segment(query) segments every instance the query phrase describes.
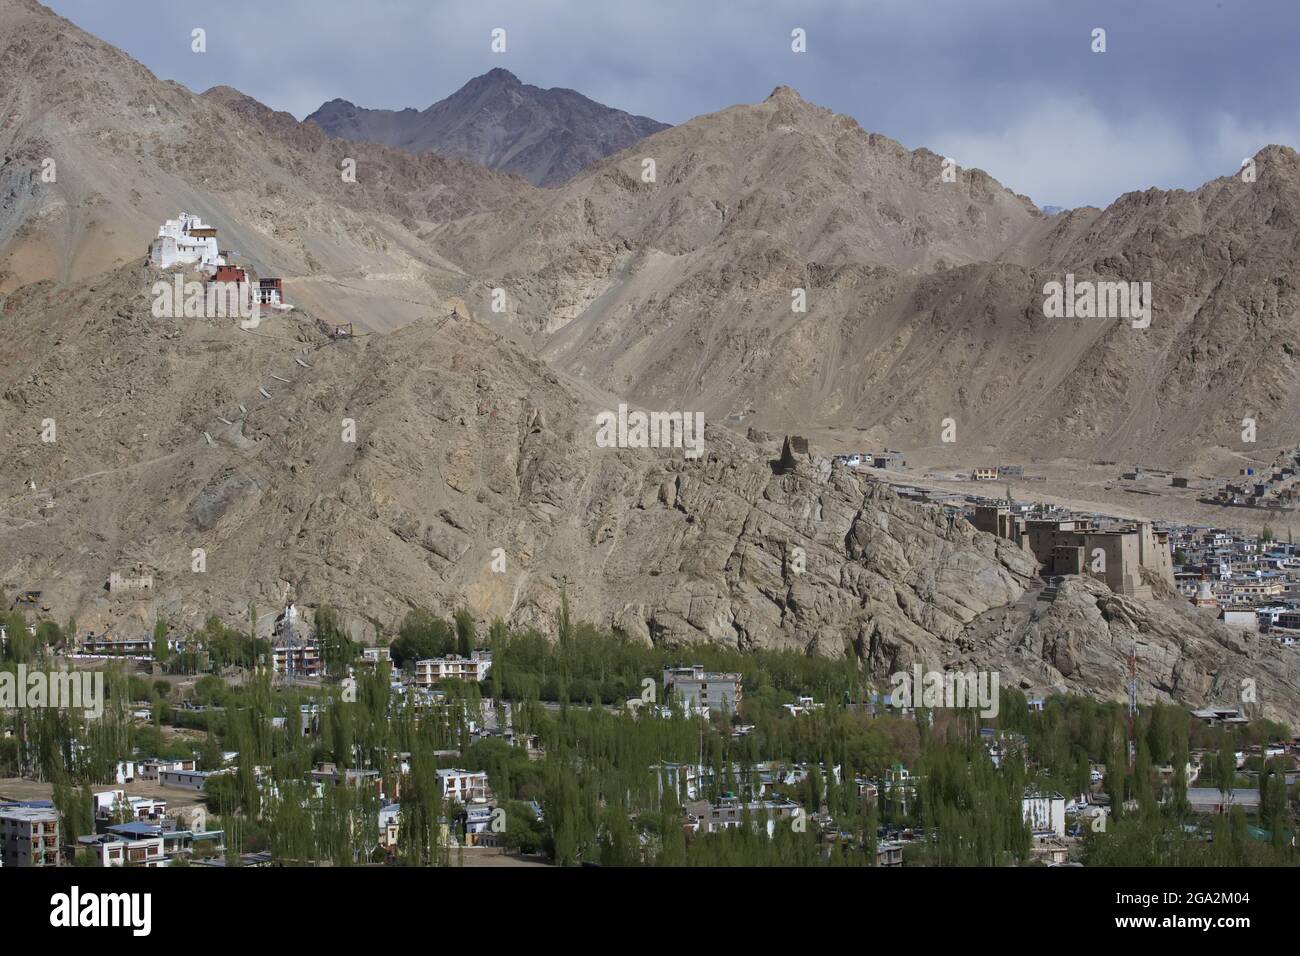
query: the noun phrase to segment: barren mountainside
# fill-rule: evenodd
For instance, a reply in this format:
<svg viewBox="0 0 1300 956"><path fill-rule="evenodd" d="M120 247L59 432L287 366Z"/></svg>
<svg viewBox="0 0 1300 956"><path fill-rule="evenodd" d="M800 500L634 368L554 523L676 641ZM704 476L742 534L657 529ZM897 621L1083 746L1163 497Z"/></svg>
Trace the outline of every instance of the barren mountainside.
<svg viewBox="0 0 1300 956"><path fill-rule="evenodd" d="M596 447L594 404L511 343L466 317L429 316L390 335L331 341L304 315L278 317L249 332L225 320L154 319L149 308L150 267L135 262L76 287L32 284L4 301L3 332L26 359L0 369L0 431L12 451L0 463L0 577L8 586L41 588L48 603L90 628L146 629L157 616L194 625L211 613L244 621L252 603L264 630L288 595L307 606L332 603L358 635L374 639L374 624L391 627L410 606L469 607L478 618L551 628L564 593L575 616L639 639L678 647L704 641L859 657L878 678L913 664L993 666L1028 690L1071 689L1111 698L1123 695L1122 662L1134 638L1144 644L1146 694L1199 703L1211 701L1241 675L1258 675L1267 713L1300 716L1289 659L1179 605L1128 601L1090 583L1067 587L1051 605L1035 601L1037 565L1025 552L933 507L904 501L883 486L812 456L800 456L792 473L774 473L777 446L709 425L706 456L691 462L677 452ZM104 585L111 574L153 577L149 596L111 594ZM40 440L44 419L57 423L57 442Z"/></svg>
<svg viewBox="0 0 1300 956"><path fill-rule="evenodd" d="M192 624L214 612L238 621L255 602L266 625L285 597L339 606L351 628L370 636L416 606L549 627L565 593L575 616L641 640L857 654L877 676L914 662L995 667L1035 691L1061 687L1121 698L1125 654L1142 645L1144 693L1201 705L1246 676L1258 679L1266 713L1300 718L1295 666L1180 604L1135 603L1077 581L1039 601L1037 567L1023 551L811 455L786 475L771 469L780 444L729 429L724 416L740 414L775 436L821 425L862 429L865 443L917 448L936 444L942 418L956 418L960 442L1028 455L1110 456L1174 463L1236 435L1243 415L1259 417L1261 445L1300 441L1296 367L1299 156L1287 146L1261 150L1254 183L1229 174L1192 192L1150 190L1049 217L978 169L943 177L943 156L905 147L778 87L770 96L638 137L549 189L459 158L337 138L224 86L196 96L29 0L0 0L0 433L0 584L42 590L60 618L141 631L161 615ZM279 275L296 310L246 332L231 320L155 318L145 251L160 222L185 209L218 226L221 246L262 275ZM706 453L596 446L595 415L620 403L706 414ZM1153 323L1044 317L1042 286L1067 274L1152 283ZM473 148L552 165L561 153L464 134ZM158 585L149 598L110 596L104 584L112 573L153 575ZM314 319L356 324L351 340L330 340ZM485 108L512 85L495 77ZM57 441L40 440L44 421L57 424Z"/></svg>

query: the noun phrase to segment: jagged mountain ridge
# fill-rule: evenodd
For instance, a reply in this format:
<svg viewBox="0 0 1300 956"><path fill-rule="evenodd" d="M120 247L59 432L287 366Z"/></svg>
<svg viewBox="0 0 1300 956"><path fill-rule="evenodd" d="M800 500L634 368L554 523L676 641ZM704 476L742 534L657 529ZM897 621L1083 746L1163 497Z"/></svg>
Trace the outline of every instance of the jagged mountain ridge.
<svg viewBox="0 0 1300 956"><path fill-rule="evenodd" d="M562 183L596 160L627 147L647 136L667 128L667 124L607 107L569 89L544 89L524 83L503 68L497 68L474 78L450 96L422 110L407 108L399 111L361 108L343 99L330 100L306 118L334 138L378 143L416 153L432 151L467 159L489 169L517 173L535 185L548 186Z"/></svg>
<svg viewBox="0 0 1300 956"><path fill-rule="evenodd" d="M1232 447L1244 415L1258 419L1262 443L1277 449L1300 440L1295 367L1296 155L1283 146L1259 152L1257 182L1226 176L1192 192L1151 190L1122 197L1107 210L1079 209L1048 217L976 169L944 181L941 156L904 147L779 88L763 103L730 108L651 135L554 189L538 190L451 160L334 139L225 87L196 98L25 0L6 0L12 106L5 129L7 202L0 208L0 289L43 275L72 278L136 256L157 222L183 205L219 222L253 263L289 277L290 294L322 315L379 330L395 329L430 307L463 306L478 318L537 348L557 369L648 405L698 409L715 418L739 413L768 428L850 427L905 449L933 446L943 419L959 421L961 442L983 449L1015 447L1021 456L1133 457L1177 465L1210 449ZM1139 333L1122 321L1063 321L1044 318L1042 285L1065 274L1153 282L1156 313L1152 328ZM69 57L114 82L62 82L69 95L42 96ZM34 172L46 152L66 160L58 187L41 185ZM357 183L341 183L337 164L350 153L359 161ZM55 35L34 59L27 43L42 27ZM790 310L795 288L807 291L807 313ZM507 294L504 314L491 309L497 288ZM646 158L656 162L655 181L642 180ZM232 139L233 153L205 145Z"/></svg>

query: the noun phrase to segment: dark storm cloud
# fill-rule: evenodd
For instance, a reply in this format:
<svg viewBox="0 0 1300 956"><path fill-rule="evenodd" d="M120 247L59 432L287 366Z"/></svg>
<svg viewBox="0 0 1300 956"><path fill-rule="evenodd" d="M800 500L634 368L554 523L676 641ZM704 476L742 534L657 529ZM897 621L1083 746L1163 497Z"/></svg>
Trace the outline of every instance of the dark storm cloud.
<svg viewBox="0 0 1300 956"><path fill-rule="evenodd" d="M572 88L609 105L675 123L737 103L761 100L777 85L794 86L807 100L853 116L866 128L984 169L1007 185L1043 203L1104 205L1126 190L1191 186L1235 170L1243 159L1271 141L1300 146L1300 74L1294 50L1300 38L1300 5L1288 0L912 0L853 2L826 0L648 0L642 3L611 0L366 0L231 0L199 6L151 0L48 0L55 11L134 56L159 75L199 90L224 83L300 118L335 96L369 107L424 107L494 66L506 67L528 83ZM207 30L208 53L192 54L189 35L196 26ZM508 53L490 52L490 31L497 26L507 30ZM796 26L807 30L808 53L791 53L790 33ZM1107 53L1091 53L1091 30L1106 29Z"/></svg>

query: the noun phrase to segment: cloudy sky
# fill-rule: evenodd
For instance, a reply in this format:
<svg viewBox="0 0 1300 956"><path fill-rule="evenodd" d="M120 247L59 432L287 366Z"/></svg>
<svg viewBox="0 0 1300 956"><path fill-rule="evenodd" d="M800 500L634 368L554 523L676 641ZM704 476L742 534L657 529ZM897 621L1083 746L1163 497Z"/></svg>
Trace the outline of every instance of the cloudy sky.
<svg viewBox="0 0 1300 956"><path fill-rule="evenodd" d="M763 100L777 84L794 86L807 100L855 117L864 128L953 157L963 166L978 167L1043 205L1105 205L1124 192L1153 186L1189 188L1238 168L1242 160L1270 142L1300 147L1300 3L1290 0L464 0L230 0L200 5L158 0L44 0L53 10L131 54L159 75L199 91L224 83L301 118L336 96L370 108L426 107L492 67L505 67L529 84L574 88L599 102L674 124L736 103ZM207 53L191 52L191 30L207 30ZM791 30L806 30L807 53L791 52ZM508 51L492 53L490 33L504 27ZM1105 29L1105 53L1092 52L1095 28Z"/></svg>

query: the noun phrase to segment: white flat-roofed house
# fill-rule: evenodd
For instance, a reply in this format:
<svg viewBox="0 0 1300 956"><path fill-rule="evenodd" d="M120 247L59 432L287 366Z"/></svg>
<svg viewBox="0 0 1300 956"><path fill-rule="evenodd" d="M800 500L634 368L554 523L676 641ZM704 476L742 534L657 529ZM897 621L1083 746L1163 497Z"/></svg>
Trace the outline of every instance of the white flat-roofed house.
<svg viewBox="0 0 1300 956"><path fill-rule="evenodd" d="M468 658L453 655L446 657L421 660L415 663L415 682L417 686L427 688L445 680L453 679L476 683L482 681L491 668L491 652L487 650L474 650Z"/></svg>
<svg viewBox="0 0 1300 956"><path fill-rule="evenodd" d="M94 793L92 797L93 803L93 815L96 819L107 820L120 816L129 821L146 822L159 820L166 814L166 800L140 796L128 796L123 789L112 789Z"/></svg>
<svg viewBox="0 0 1300 956"><path fill-rule="evenodd" d="M197 761L193 758L145 758L136 762L136 773L139 779L147 781L158 781L162 771L192 771L197 769Z"/></svg>
<svg viewBox="0 0 1300 956"><path fill-rule="evenodd" d="M230 772L228 771L172 770L161 770L159 774L159 786L194 791L204 791L208 778Z"/></svg>
<svg viewBox="0 0 1300 956"><path fill-rule="evenodd" d="M1060 793L1041 791L1027 791L1023 798L1022 805L1024 821L1029 825L1035 837L1041 838L1054 837L1059 839L1065 837L1065 799Z"/></svg>
<svg viewBox="0 0 1300 956"><path fill-rule="evenodd" d="M365 647L362 652L362 660L368 664L377 665L383 663L391 663L392 659L390 649L385 646Z"/></svg>
<svg viewBox="0 0 1300 956"><path fill-rule="evenodd" d="M164 851L164 839L160 836L137 836L115 833L106 833L95 836L83 836L78 838L78 847L82 850L89 850L98 857L100 865L104 867L129 865L154 868L168 865Z"/></svg>
<svg viewBox="0 0 1300 956"><path fill-rule="evenodd" d="M486 773L450 768L436 770L444 800L451 800L466 805L473 801L486 801L489 796L488 777Z"/></svg>

